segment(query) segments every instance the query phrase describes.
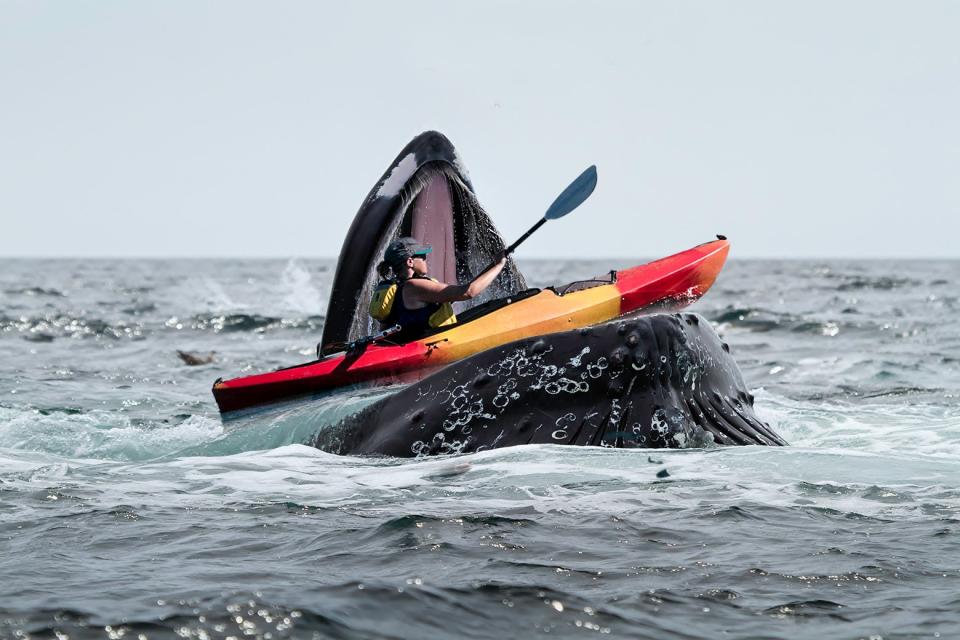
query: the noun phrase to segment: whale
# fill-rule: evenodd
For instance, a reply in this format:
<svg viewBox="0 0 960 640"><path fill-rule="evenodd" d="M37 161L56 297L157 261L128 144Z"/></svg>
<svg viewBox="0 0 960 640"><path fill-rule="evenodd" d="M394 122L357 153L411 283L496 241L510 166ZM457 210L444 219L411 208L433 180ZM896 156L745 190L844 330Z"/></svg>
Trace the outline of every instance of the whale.
<svg viewBox="0 0 960 640"><path fill-rule="evenodd" d="M382 328L367 313L366 306L378 282L376 267L390 242L401 236L412 236L434 248L430 258L430 275L445 283L467 282L489 264L506 246L500 233L478 200L463 160L447 137L436 131L426 131L413 138L399 153L364 199L345 236L334 275L320 345L320 353L331 353L340 345L375 333ZM470 301L453 305L457 313L494 299L510 296L527 289L525 279L511 257L505 267L489 289Z"/></svg>
<svg viewBox="0 0 960 640"><path fill-rule="evenodd" d="M754 413L754 400L728 347L705 318L695 313L657 313L619 319L582 329L524 339L482 352L456 363L367 406L335 424L318 429L306 444L334 454L409 457L472 453L496 448L535 444L573 445L618 448L692 448L740 445L786 446L787 442Z"/></svg>

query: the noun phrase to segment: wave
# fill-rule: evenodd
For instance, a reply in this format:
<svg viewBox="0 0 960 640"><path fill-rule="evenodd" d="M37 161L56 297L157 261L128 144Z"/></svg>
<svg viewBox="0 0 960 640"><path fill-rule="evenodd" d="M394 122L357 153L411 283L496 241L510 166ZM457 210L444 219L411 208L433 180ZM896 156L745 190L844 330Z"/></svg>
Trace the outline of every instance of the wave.
<svg viewBox="0 0 960 640"><path fill-rule="evenodd" d="M79 338L142 339L144 335L144 325L139 322L117 322L111 323L101 318L89 316L83 312L76 314L55 312L41 315L12 317L0 314L0 333L18 333L28 340L38 342L50 342L57 338Z"/></svg>
<svg viewBox="0 0 960 640"><path fill-rule="evenodd" d="M11 295L24 295L32 297L53 297L57 298L62 297L66 297L66 293L54 288L49 288L35 287L31 286L4 290L4 293Z"/></svg>
<svg viewBox="0 0 960 640"><path fill-rule="evenodd" d="M906 593L890 594L891 588L870 571L816 575L810 579L755 570L744 575L714 575L718 570L731 570L727 562L678 568L688 585L643 576L596 571L581 580L555 575L524 575L505 580L488 568L481 570L446 553L444 559L462 573L444 572L424 554L419 568L400 576L385 552L378 550L383 578L355 579L336 576L303 580L299 587L256 591L221 587L213 597L188 590L159 600L138 587L132 591L141 598L121 597L122 617L100 597L91 597L91 605L0 609L0 614L26 636L68 637L301 638L477 638L551 636L563 638L626 637L648 640L663 638L714 638L736 628L738 637L877 637L876 629L895 629L898 638L946 635L955 622L950 597L942 592L918 602ZM226 584L241 583L239 571L225 567L218 572ZM721 580L734 581L739 589L709 587ZM900 594L896 606L874 601ZM315 553L331 562L343 558L327 558L320 547ZM438 547L432 555L439 556L446 550ZM865 589L874 597L864 599Z"/></svg>
<svg viewBox="0 0 960 640"><path fill-rule="evenodd" d="M155 304L149 303L144 305L124 308L123 313L141 318L137 320L108 320L85 313L51 313L39 315L13 317L0 314L0 333L16 333L28 341L41 342L51 342L58 338L97 338L141 340L158 331L190 331L220 333L246 332L259 333L290 330L311 332L319 334L325 322L325 316L312 316L288 318L241 313L229 314L217 314L205 313L182 319L176 316L169 317L164 320L148 320L143 316L156 310Z"/></svg>
<svg viewBox="0 0 960 640"><path fill-rule="evenodd" d="M197 314L186 325L175 317L168 319L163 325L179 329L186 327L198 331L212 331L216 333L245 332L251 332L262 333L266 331L290 329L318 332L323 328L325 317L321 315L317 315L295 318L286 318L267 316L256 314L235 313L226 315L212 314Z"/></svg>
<svg viewBox="0 0 960 640"><path fill-rule="evenodd" d="M866 322L851 323L834 320L811 319L802 315L779 312L757 307L728 307L722 310L713 312L705 312L708 318L720 330L727 328L745 329L757 333L780 331L814 335L835 336L842 330L862 330L872 323Z"/></svg>
<svg viewBox="0 0 960 640"><path fill-rule="evenodd" d="M100 606L99 598L92 598L97 605L30 608L21 611L7 606L0 610L4 619L18 622L25 635L43 637L103 635L113 637L156 637L215 638L231 637L284 638L320 637L341 638L457 637L463 638L517 637L518 628L532 631L551 629L553 634L588 633L610 634L615 628L639 638L663 637L673 625L651 611L630 611L612 600L608 605L598 604L596 597L544 586L458 580L451 586L438 586L420 578L387 576L382 579L356 580L311 586L302 596L286 595L282 604L260 592L224 590L220 596L167 599L143 598L151 604L123 601L124 616L116 616L114 607ZM704 601L683 599L684 609L693 612ZM637 628L645 628L647 635L635 633Z"/></svg>
<svg viewBox="0 0 960 640"><path fill-rule="evenodd" d="M745 330L752 333L789 333L803 335L834 337L842 334L875 339L881 342L912 340L940 332L944 321L943 315L932 317L913 315L901 311L895 320L888 317L877 318L853 307L824 311L797 313L784 312L761 307L728 306L721 309L701 309L697 311L709 319L720 332L727 329Z"/></svg>
<svg viewBox="0 0 960 640"><path fill-rule="evenodd" d="M835 277L844 281L835 287L837 291L853 291L866 289L884 291L889 291L895 289L920 286L924 284L922 281L910 278L887 276L873 277L857 275L851 276L837 274L831 277Z"/></svg>

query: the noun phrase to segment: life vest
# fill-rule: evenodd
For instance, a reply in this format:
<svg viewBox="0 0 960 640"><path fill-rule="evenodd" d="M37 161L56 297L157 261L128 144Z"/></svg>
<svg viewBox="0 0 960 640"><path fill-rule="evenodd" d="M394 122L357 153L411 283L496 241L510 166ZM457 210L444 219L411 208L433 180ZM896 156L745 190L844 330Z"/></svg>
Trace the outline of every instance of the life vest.
<svg viewBox="0 0 960 640"><path fill-rule="evenodd" d="M435 328L456 324L456 317L451 303L427 303L425 307L418 309L407 309L402 300L397 301L400 295L400 287L398 283L391 281L381 281L377 286L372 296L368 311L372 317L382 323L392 324L391 319L396 323L405 326L411 324L420 324L426 315L425 325L430 328ZM432 280L438 283L436 279L423 276L416 276Z"/></svg>

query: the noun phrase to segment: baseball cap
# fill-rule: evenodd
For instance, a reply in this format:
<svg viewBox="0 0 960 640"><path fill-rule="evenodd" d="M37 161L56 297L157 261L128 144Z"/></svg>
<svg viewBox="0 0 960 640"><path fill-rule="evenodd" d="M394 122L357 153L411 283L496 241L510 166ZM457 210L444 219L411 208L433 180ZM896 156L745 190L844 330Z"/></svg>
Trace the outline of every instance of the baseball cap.
<svg viewBox="0 0 960 640"><path fill-rule="evenodd" d="M428 244L421 244L415 238L409 237L401 237L391 243L385 252L384 259L388 264L398 264L402 263L408 258L419 255L426 255L432 252L432 247Z"/></svg>

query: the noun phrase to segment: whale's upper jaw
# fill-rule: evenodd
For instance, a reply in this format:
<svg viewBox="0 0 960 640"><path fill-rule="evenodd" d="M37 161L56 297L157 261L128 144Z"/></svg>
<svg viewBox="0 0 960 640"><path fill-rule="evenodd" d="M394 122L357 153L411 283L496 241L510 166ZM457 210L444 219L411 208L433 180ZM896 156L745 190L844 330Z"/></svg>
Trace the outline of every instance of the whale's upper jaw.
<svg viewBox="0 0 960 640"><path fill-rule="evenodd" d="M333 281L321 345L351 341L379 329L368 316L365 307L378 280L376 268L388 244L400 235L412 235L434 247L430 260L430 275L446 282L455 282L469 277L488 264L505 245L501 236L477 200L463 161L450 141L440 132L428 131L417 136L403 148L368 194L355 217L344 240ZM497 296L509 295L527 287L523 278L511 260L503 275L476 304Z"/></svg>
<svg viewBox="0 0 960 640"><path fill-rule="evenodd" d="M400 195L419 169L431 163L441 162L449 165L456 173L465 186L473 193L473 188L467 169L458 152L446 136L436 131L426 131L415 137L400 153L371 192L372 199L394 198Z"/></svg>

